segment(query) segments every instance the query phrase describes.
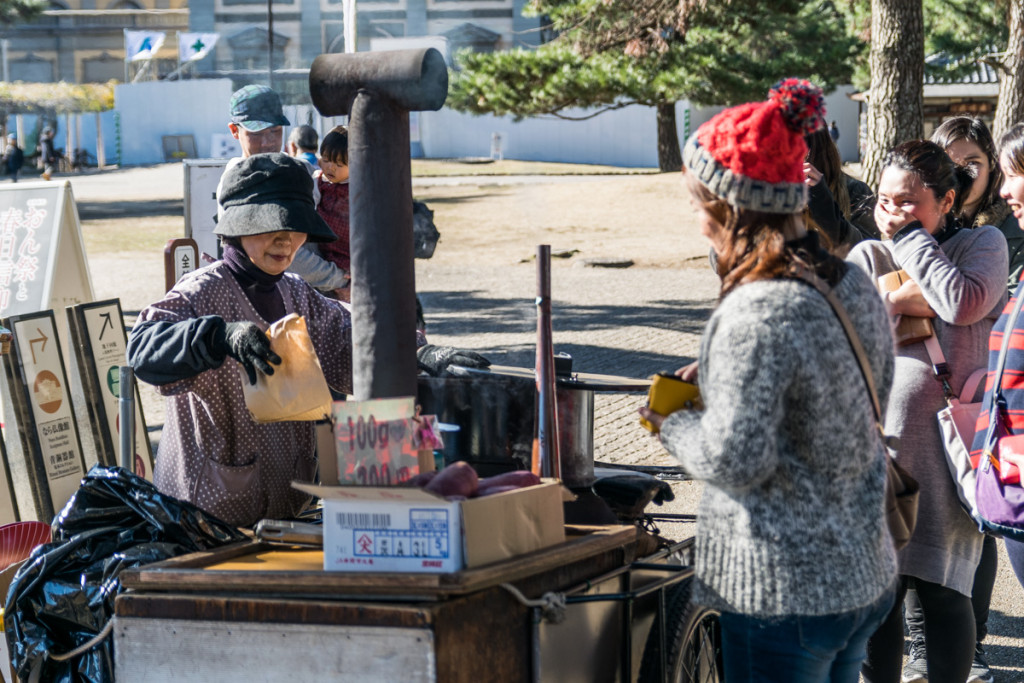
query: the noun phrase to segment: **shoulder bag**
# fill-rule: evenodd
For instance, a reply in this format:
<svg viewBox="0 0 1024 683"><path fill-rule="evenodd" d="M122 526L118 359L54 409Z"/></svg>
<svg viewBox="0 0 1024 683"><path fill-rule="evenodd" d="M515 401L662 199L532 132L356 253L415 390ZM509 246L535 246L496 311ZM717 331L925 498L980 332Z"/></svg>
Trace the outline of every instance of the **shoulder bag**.
<svg viewBox="0 0 1024 683"><path fill-rule="evenodd" d="M857 360L870 397L879 434L886 449L887 477L885 500L887 523L896 551L908 545L916 524L920 490L918 482L889 455L888 449L897 450L899 440L885 435L882 423L883 419L870 365L859 337L845 309L832 289L818 276L802 269L796 272L796 277L818 290L827 300L846 333L850 346Z"/></svg>
<svg viewBox="0 0 1024 683"><path fill-rule="evenodd" d="M979 524L984 530L1024 542L1024 489L1020 481L1020 470L1024 465L1024 434L1013 434L1007 422L1007 407L1005 398L1002 393L1002 376L1011 339L1024 299L1024 292L1020 292L1004 329L1003 340L993 378L988 430L986 434L984 450L977 470L976 497Z"/></svg>
<svg viewBox="0 0 1024 683"><path fill-rule="evenodd" d="M933 375L942 386L946 404L937 414L947 465L954 482L961 505L977 521L978 515L975 492L978 462L979 458L972 459L970 454L973 443L977 420L982 408L982 401L973 401L977 390L987 375L987 367L978 369L968 377L958 397L954 394L949 384L950 372L937 338L933 335L924 340L925 347L932 365Z"/></svg>

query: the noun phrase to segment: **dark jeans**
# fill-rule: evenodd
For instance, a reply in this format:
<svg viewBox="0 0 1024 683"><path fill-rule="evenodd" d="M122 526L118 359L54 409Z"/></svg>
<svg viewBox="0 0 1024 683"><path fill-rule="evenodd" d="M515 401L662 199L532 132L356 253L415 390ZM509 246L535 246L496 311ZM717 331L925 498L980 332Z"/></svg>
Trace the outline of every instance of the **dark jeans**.
<svg viewBox="0 0 1024 683"><path fill-rule="evenodd" d="M976 641L975 621L970 598L949 588L904 576L901 580L896 602L885 621L868 642L867 657L861 672L866 683L898 683L901 676L904 642L902 605L909 583L913 580L925 617L925 634L929 683L963 683L967 678L972 664Z"/></svg>
<svg viewBox="0 0 1024 683"><path fill-rule="evenodd" d="M894 592L890 590L872 604L856 610L825 616L797 616L763 619L732 613L723 613L720 618L725 679L727 683L856 683L868 639L889 612L894 599Z"/></svg>
<svg viewBox="0 0 1024 683"><path fill-rule="evenodd" d="M1024 587L1024 542L1011 540L1004 537L1004 544L1013 570L1021 586Z"/></svg>
<svg viewBox="0 0 1024 683"><path fill-rule="evenodd" d="M987 622L990 604L996 578L998 562L998 549L996 537L986 534L984 539L981 557L975 574L971 600L976 626L977 643L983 641L987 634ZM905 599L904 606L907 630L907 635L914 639L924 639L924 615L915 589L910 586Z"/></svg>

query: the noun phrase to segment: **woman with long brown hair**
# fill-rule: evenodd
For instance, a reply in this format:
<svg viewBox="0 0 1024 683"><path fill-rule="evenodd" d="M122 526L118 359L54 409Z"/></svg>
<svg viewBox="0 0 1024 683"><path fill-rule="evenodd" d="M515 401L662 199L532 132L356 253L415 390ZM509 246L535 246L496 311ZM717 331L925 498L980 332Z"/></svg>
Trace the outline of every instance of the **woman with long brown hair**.
<svg viewBox="0 0 1024 683"><path fill-rule="evenodd" d="M664 417L643 407L640 414L660 428L661 441L693 478L706 484L698 517L695 600L721 611L725 681L856 682L868 639L888 612L893 600L896 557L883 515L886 457L861 369L843 327L826 297L800 275L831 291L844 307L861 341L884 407L893 370L892 340L886 314L869 278L823 249L802 218L807 196L803 167L807 149L803 135L824 125L821 91L805 81L789 79L772 88L769 101L729 108L701 126L684 147L685 181L703 233L717 255L722 284L720 301L704 331L698 363L704 411L681 410Z"/></svg>

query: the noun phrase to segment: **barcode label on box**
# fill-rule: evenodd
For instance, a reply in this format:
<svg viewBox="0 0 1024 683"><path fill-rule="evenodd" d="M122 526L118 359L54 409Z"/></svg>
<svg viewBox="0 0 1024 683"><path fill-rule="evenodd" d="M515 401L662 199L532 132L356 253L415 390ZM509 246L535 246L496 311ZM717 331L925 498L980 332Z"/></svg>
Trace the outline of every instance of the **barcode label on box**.
<svg viewBox="0 0 1024 683"><path fill-rule="evenodd" d="M345 512L338 512L336 515L336 524L338 528L381 529L385 529L391 527L391 515L387 513L367 513Z"/></svg>

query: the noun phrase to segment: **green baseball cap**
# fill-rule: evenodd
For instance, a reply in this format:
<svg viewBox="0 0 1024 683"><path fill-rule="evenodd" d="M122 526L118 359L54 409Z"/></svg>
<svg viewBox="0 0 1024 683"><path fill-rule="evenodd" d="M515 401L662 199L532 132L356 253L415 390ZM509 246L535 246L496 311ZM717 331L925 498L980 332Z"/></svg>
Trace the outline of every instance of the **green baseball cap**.
<svg viewBox="0 0 1024 683"><path fill-rule="evenodd" d="M272 89L263 85L247 85L233 93L230 99L230 113L232 122L251 132L258 132L276 126L285 126L290 125L289 120L284 116L280 96Z"/></svg>

